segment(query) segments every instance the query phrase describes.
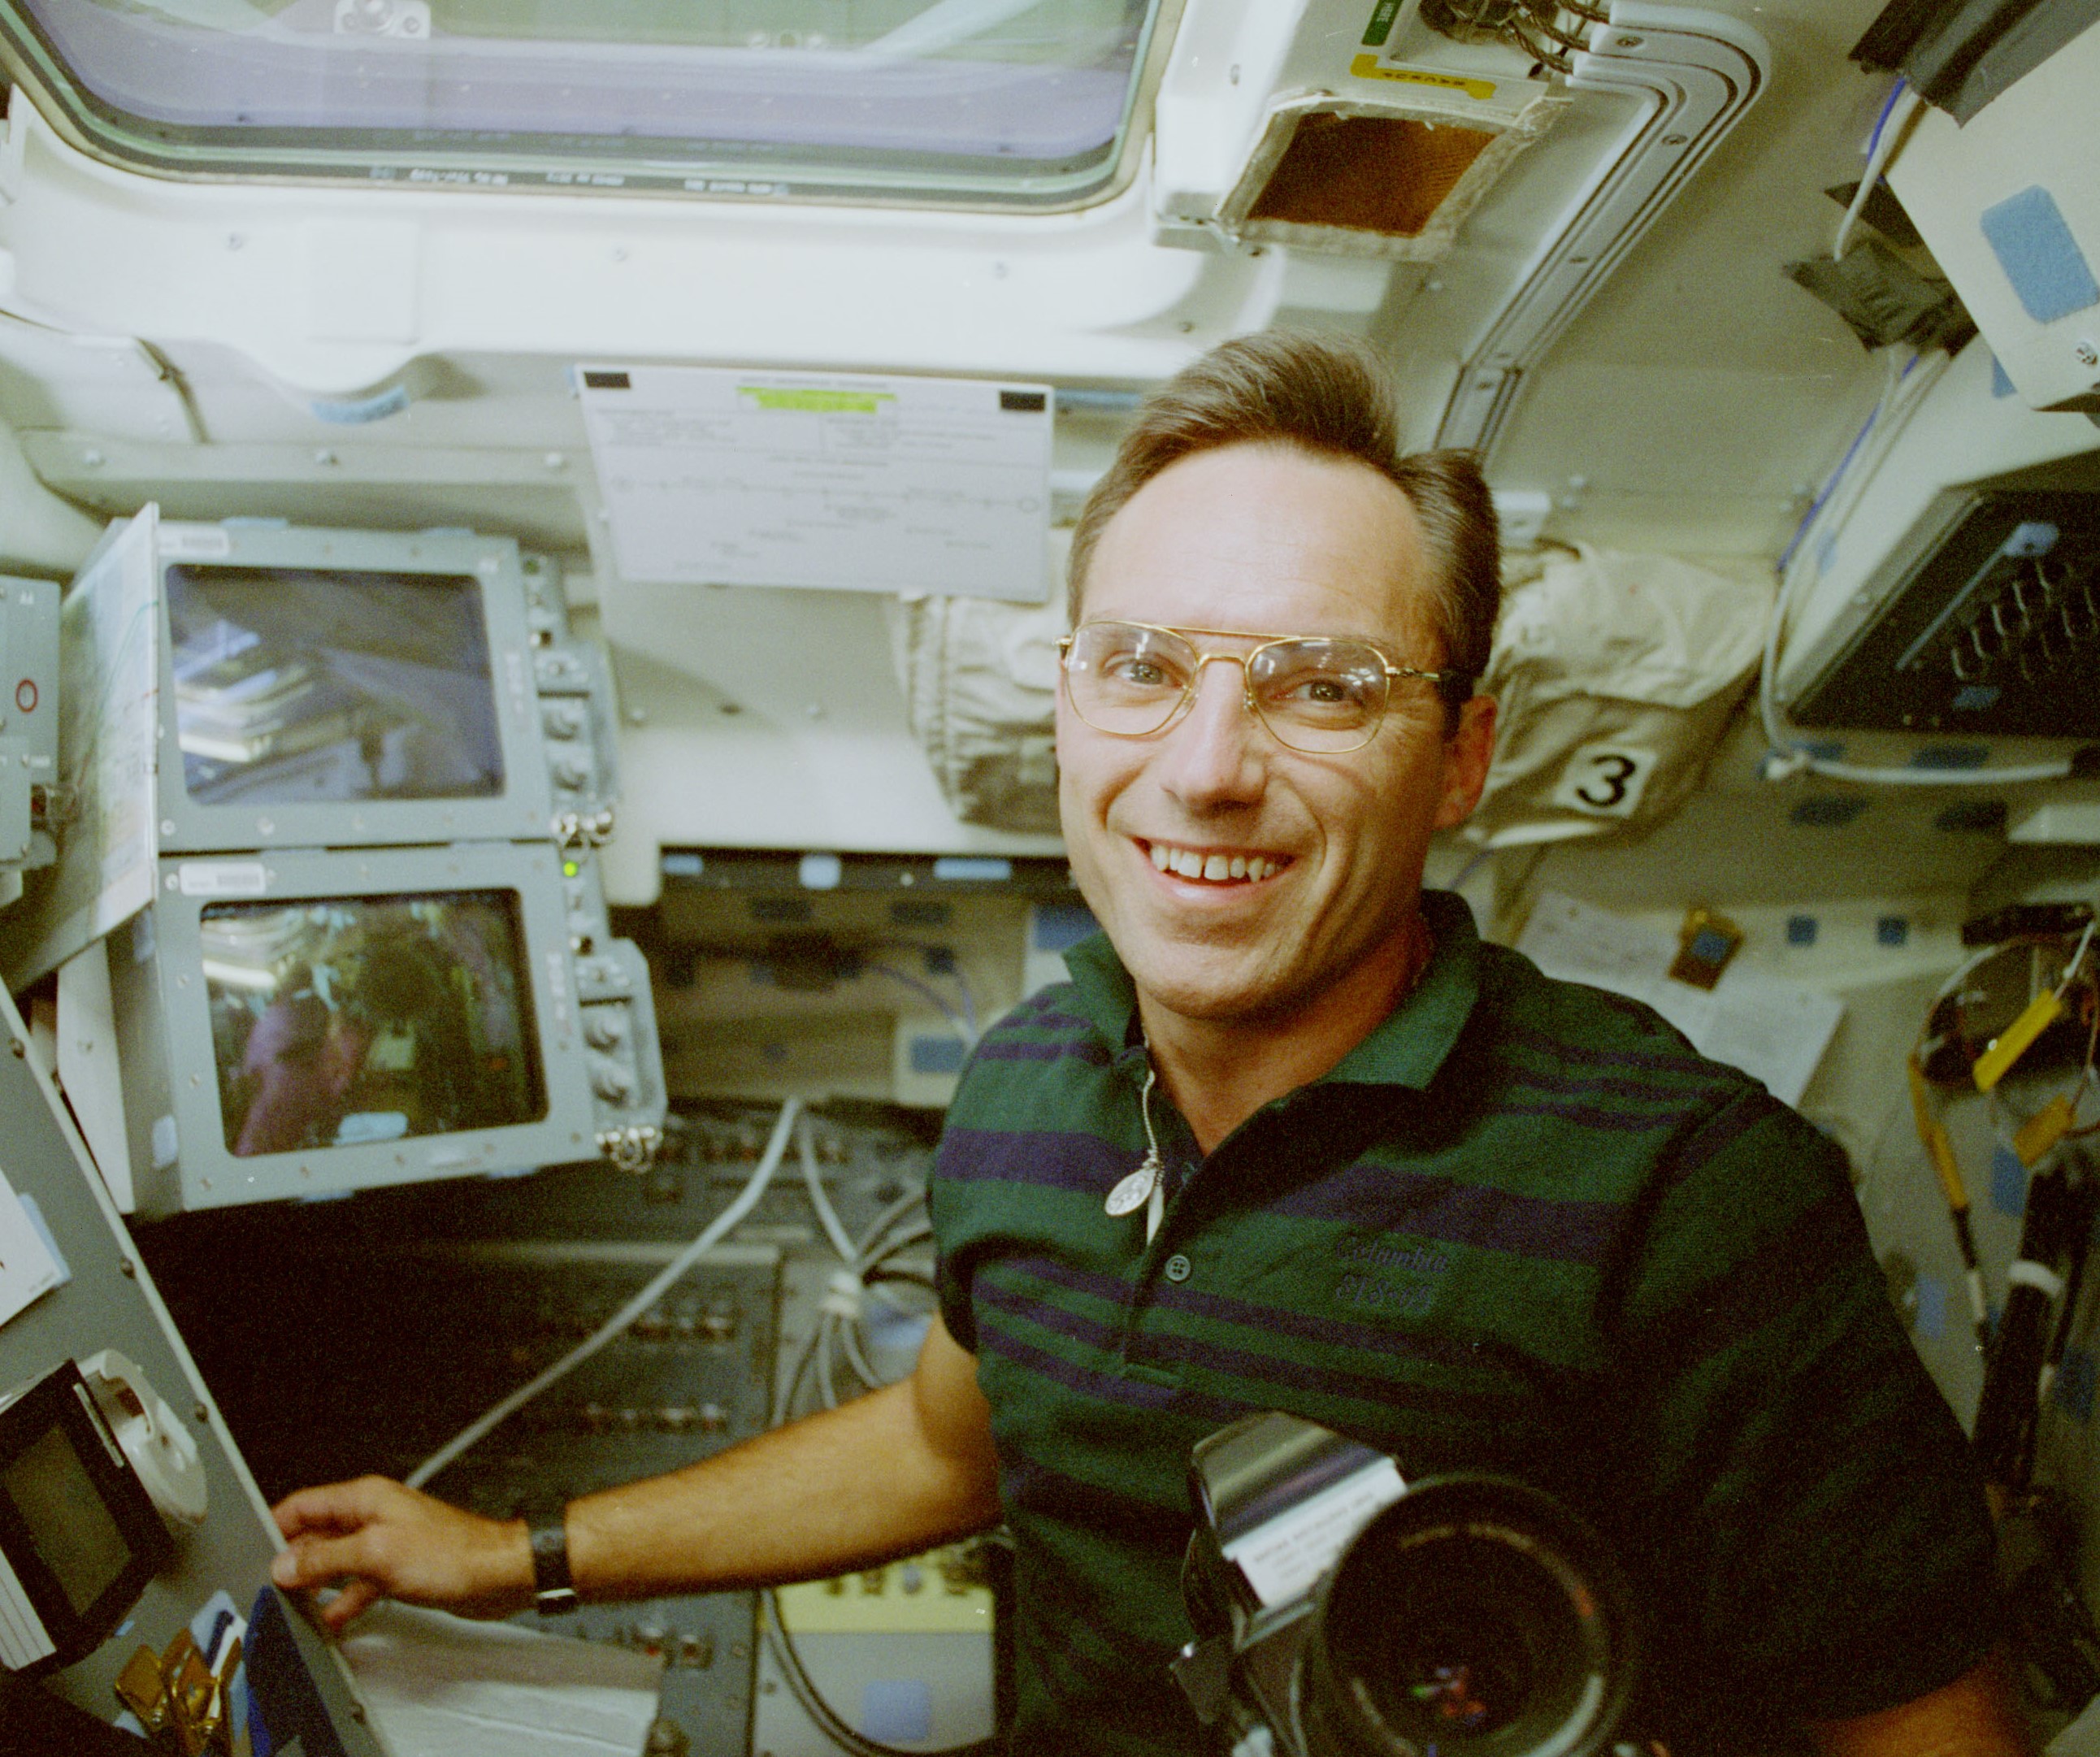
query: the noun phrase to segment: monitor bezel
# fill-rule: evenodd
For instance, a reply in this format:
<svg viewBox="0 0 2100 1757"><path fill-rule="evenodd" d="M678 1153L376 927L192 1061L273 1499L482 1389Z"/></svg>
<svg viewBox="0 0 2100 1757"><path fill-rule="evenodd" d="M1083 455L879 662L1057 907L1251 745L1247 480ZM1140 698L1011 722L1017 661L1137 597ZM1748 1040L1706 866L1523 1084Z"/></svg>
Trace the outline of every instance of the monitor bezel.
<svg viewBox="0 0 2100 1757"><path fill-rule="evenodd" d="M73 1664L102 1644L174 1552L172 1539L139 1479L97 1411L77 1364L68 1359L24 1390L0 1411L0 1543L56 1652L21 1669L15 1675L35 1676ZM63 1584L43 1558L34 1529L4 1483L5 1474L30 1448L54 1430L62 1433L90 1484L128 1548L124 1566L85 1609L76 1609Z"/></svg>
<svg viewBox="0 0 2100 1757"><path fill-rule="evenodd" d="M510 539L457 532L407 533L318 528L165 523L158 527L154 562L159 634L158 678L159 773L156 788L160 850L165 854L302 847L377 847L443 841L549 837L553 807L534 672L525 583L516 544ZM473 581L478 587L504 779L496 794L476 797L217 804L198 801L188 792L179 736L167 572L173 567L271 568Z"/></svg>
<svg viewBox="0 0 2100 1757"><path fill-rule="evenodd" d="M125 1079L135 1181L142 1215L318 1195L461 1176L518 1171L598 1158L596 1116L574 969L561 852L550 845L486 844L443 848L319 850L164 859L143 960L152 963L167 1085L158 1103L128 1064ZM528 1016L536 1029L546 1112L540 1119L497 1127L249 1156L234 1155L226 1141L202 955L201 920L207 907L231 902L270 903L488 890L516 892ZM155 1125L173 1128L173 1156L157 1150ZM140 926L134 923L130 956L139 960ZM126 953L112 944L113 977Z"/></svg>

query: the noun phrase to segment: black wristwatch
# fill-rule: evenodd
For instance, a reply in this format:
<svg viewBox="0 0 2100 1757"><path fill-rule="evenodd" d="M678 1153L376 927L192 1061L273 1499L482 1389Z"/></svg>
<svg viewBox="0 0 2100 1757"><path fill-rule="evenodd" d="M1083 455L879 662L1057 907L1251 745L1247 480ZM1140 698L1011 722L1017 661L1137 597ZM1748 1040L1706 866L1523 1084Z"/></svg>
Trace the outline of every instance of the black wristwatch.
<svg viewBox="0 0 2100 1757"><path fill-rule="evenodd" d="M519 1515L527 1523L533 1565L535 1609L545 1617L573 1612L580 1602L571 1578L566 1530L566 1501L550 1499L521 1507Z"/></svg>

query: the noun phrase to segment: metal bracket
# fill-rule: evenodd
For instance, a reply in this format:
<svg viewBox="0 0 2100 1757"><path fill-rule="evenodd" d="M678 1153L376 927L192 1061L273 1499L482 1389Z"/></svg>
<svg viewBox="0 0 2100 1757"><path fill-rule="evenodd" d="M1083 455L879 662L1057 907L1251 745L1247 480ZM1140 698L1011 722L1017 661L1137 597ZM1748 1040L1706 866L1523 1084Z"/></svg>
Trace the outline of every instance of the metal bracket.
<svg viewBox="0 0 2100 1757"><path fill-rule="evenodd" d="M1768 78L1767 50L1758 33L1733 20L1701 10L1619 0L1609 8L1609 23L1590 31L1590 47L1572 54L1567 89L1611 93L1642 99L1641 113L1527 265L1513 294L1489 320L1463 364L1436 432L1435 445L1490 450L1515 405L1524 378L1754 102Z"/></svg>

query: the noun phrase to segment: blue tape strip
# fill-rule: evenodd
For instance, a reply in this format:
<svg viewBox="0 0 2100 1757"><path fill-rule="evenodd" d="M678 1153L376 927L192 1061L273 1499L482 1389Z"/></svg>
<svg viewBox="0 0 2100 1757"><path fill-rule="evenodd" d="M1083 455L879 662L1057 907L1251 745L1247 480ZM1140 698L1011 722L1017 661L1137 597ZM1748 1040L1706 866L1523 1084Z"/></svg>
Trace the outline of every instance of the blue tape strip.
<svg viewBox="0 0 2100 1757"><path fill-rule="evenodd" d="M2018 1217L2024 1211L2027 1180L2027 1168L2010 1148L2001 1143L1993 1149L1990 1169L1991 1201L1994 1208L2002 1214Z"/></svg>
<svg viewBox="0 0 2100 1757"><path fill-rule="evenodd" d="M1982 212L1979 225L2029 318L2045 324L2100 302L2100 285L2049 190L2035 184Z"/></svg>
<svg viewBox="0 0 2100 1757"><path fill-rule="evenodd" d="M912 1036L909 1040L907 1053L910 1069L914 1074L932 1075L951 1075L960 1073L966 1057L966 1048L957 1037Z"/></svg>
<svg viewBox="0 0 2100 1757"><path fill-rule="evenodd" d="M933 1737L932 1693L929 1681L915 1679L871 1680L863 1685L860 1731L865 1737L890 1744L928 1741Z"/></svg>

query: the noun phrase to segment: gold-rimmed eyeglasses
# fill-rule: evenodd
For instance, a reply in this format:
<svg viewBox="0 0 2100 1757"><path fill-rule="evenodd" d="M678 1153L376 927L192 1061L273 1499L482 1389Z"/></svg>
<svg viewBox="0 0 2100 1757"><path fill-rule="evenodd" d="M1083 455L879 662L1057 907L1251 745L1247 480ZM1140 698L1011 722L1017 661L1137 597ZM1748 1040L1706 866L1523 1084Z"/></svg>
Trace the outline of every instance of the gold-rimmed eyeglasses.
<svg viewBox="0 0 2100 1757"><path fill-rule="evenodd" d="M1221 660L1242 667L1246 707L1273 737L1289 748L1308 753L1339 754L1360 748L1374 738L1396 678L1414 678L1448 689L1466 681L1462 673L1396 665L1372 642L1348 637L1282 636L1231 630L1168 627L1117 620L1089 620L1058 643L1067 699L1079 717L1097 730L1124 738L1151 736L1166 731L1189 709L1204 665ZM1191 638L1200 636L1258 642L1245 653L1202 651Z"/></svg>

